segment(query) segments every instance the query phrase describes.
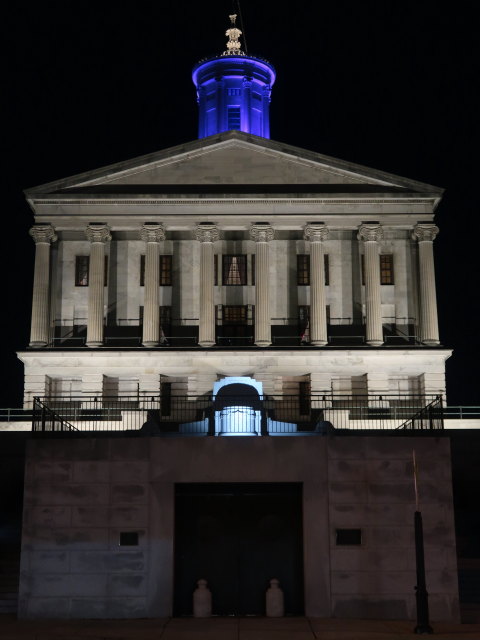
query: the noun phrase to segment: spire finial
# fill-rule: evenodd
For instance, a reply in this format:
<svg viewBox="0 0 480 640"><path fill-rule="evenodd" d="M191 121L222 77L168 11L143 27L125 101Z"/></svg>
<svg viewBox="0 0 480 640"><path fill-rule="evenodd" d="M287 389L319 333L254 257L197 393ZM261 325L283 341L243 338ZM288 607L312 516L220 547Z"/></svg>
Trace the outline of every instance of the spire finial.
<svg viewBox="0 0 480 640"><path fill-rule="evenodd" d="M242 35L242 31L236 27L236 22L237 14L233 14L229 16L232 26L228 29L227 29L225 34L229 39L226 44L227 48L227 51L224 51L223 55L246 55L241 50L241 44L239 41L240 36Z"/></svg>

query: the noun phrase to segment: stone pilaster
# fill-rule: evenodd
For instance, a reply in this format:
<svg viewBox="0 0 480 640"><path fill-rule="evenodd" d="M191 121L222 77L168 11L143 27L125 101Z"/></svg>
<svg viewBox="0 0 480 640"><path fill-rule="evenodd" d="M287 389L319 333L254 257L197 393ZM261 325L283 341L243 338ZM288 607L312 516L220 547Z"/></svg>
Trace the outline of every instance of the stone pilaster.
<svg viewBox="0 0 480 640"><path fill-rule="evenodd" d="M438 372L432 372L424 373L419 376L420 386L420 393L427 395L442 396L445 401L446 389L445 374L443 370Z"/></svg>
<svg viewBox="0 0 480 640"><path fill-rule="evenodd" d="M382 313L381 309L380 280L379 249L379 243L383 238L383 230L381 226L377 224L362 224L359 229L358 235L358 239L364 242L365 301L366 305L366 341L368 345L376 347L383 345Z"/></svg>
<svg viewBox="0 0 480 640"><path fill-rule="evenodd" d="M159 243L165 240L165 233L162 225L152 224L144 224L140 231L140 237L146 244L144 291L143 337L142 342L145 347L154 347L158 345L160 338L159 295Z"/></svg>
<svg viewBox="0 0 480 640"><path fill-rule="evenodd" d="M310 344L314 346L324 346L328 343L327 327L325 283L324 260L324 247L323 242L328 238L329 232L327 227L322 224L309 224L305 227L304 236L305 240L310 241L310 316L309 320L310 334Z"/></svg>
<svg viewBox="0 0 480 640"><path fill-rule="evenodd" d="M367 392L369 397L368 406L372 408L379 408L388 407L390 403L388 397L390 392L388 374L384 372L380 372L368 372L366 376Z"/></svg>
<svg viewBox="0 0 480 640"><path fill-rule="evenodd" d="M158 409L159 407L161 384L161 375L158 373L141 373L138 377L138 383L140 407L147 409Z"/></svg>
<svg viewBox="0 0 480 640"><path fill-rule="evenodd" d="M202 223L195 228L195 237L200 243L200 298L199 321L199 345L203 347L212 347L215 343L215 318L214 295L214 260L213 243L219 239L219 234L216 224Z"/></svg>
<svg viewBox="0 0 480 640"><path fill-rule="evenodd" d="M418 240L419 258L419 273L420 313L420 337L422 342L427 345L439 345L439 337L434 263L433 248L433 242L439 231L438 227L433 224L424 224L420 223L415 226L413 232L413 239Z"/></svg>
<svg viewBox="0 0 480 640"><path fill-rule="evenodd" d="M29 232L34 241L36 246L34 276L31 329L30 342L30 347L43 347L47 345L49 341L49 327L50 313L49 304L50 282L50 244L58 239L55 234L54 229L51 225L34 225Z"/></svg>
<svg viewBox="0 0 480 640"><path fill-rule="evenodd" d="M255 344L261 347L265 347L271 344L270 290L269 287L269 247L268 242L274 238L274 229L268 224L259 223L254 225L250 229L250 238L255 241L256 245L255 276Z"/></svg>
<svg viewBox="0 0 480 640"><path fill-rule="evenodd" d="M91 242L89 265L88 306L87 333L86 345L89 347L97 347L102 346L103 342L104 314L104 292L105 244L111 240L110 231L108 225L98 224L92 224L87 227L85 232L87 239Z"/></svg>

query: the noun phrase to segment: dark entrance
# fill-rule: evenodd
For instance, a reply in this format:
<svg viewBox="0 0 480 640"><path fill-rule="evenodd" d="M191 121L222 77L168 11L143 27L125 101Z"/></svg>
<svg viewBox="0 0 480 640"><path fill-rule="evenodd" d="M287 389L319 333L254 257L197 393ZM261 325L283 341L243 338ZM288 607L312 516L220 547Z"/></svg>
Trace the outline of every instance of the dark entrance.
<svg viewBox="0 0 480 640"><path fill-rule="evenodd" d="M304 607L303 598L302 492L301 484L271 483L255 483L217 484L176 484L175 542L175 576L174 615L192 615L192 594L198 579L206 579L212 592L214 615L265 615L265 593L271 578L278 578L284 591L286 615L302 615Z"/></svg>

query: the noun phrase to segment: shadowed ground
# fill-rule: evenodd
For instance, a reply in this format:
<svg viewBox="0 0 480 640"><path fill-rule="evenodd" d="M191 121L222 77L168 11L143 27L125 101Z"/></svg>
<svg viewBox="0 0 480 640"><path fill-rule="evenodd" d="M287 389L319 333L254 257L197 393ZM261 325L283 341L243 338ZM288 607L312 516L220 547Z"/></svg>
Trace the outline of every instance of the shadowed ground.
<svg viewBox="0 0 480 640"><path fill-rule="evenodd" d="M415 637L413 630L415 623L410 621L343 620L338 619L298 618L271 619L261 618L224 618L192 619L188 618L127 620L17 621L13 615L0 615L0 639L5 640L19 639L24 640L212 640L402 640ZM447 640L478 640L480 636L480 624L467 624L433 623L435 637Z"/></svg>

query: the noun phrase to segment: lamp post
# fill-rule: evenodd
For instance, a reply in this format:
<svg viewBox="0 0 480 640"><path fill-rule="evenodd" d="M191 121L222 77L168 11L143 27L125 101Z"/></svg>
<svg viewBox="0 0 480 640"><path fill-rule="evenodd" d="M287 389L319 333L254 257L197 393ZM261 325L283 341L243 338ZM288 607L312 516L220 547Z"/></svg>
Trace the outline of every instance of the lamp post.
<svg viewBox="0 0 480 640"><path fill-rule="evenodd" d="M414 634L433 634L433 630L429 623L428 593L426 586L424 550L423 527L422 516L419 508L418 475L415 452L413 450L413 458L414 480L416 509L414 516L415 547L416 557L416 569L417 583L415 588L416 594L417 623L414 629Z"/></svg>

